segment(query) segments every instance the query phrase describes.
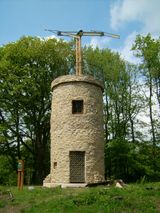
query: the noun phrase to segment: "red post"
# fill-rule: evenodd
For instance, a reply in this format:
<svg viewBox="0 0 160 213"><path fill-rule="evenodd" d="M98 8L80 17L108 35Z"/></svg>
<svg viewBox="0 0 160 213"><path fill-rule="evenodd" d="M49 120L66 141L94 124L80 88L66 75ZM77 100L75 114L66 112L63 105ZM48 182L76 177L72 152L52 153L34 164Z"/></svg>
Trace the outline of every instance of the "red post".
<svg viewBox="0 0 160 213"><path fill-rule="evenodd" d="M23 188L24 174L24 160L18 160L18 181L17 186L18 184L18 189L20 192Z"/></svg>

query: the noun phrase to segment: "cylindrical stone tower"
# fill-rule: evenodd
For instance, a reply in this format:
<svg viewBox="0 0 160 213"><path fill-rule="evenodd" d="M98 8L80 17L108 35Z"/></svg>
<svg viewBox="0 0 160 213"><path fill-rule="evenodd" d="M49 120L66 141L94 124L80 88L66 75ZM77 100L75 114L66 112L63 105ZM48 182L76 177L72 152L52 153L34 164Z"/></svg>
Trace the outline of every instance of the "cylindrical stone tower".
<svg viewBox="0 0 160 213"><path fill-rule="evenodd" d="M51 124L51 167L50 174L44 181L44 186L52 187L53 186L66 184L93 183L104 181L104 140L103 117L103 99L102 101L103 86L101 83L90 76L76 76L68 75L66 76L62 76L56 79L52 83L52 90L53 94L52 99Z"/></svg>

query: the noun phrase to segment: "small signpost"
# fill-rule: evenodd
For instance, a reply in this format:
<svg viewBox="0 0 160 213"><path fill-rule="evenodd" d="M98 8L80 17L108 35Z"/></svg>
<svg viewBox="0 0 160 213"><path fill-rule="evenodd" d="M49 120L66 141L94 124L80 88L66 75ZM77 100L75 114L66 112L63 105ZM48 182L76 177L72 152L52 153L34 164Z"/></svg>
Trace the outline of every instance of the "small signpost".
<svg viewBox="0 0 160 213"><path fill-rule="evenodd" d="M20 192L23 188L24 174L24 160L18 160L18 185L17 183L18 187L18 189Z"/></svg>

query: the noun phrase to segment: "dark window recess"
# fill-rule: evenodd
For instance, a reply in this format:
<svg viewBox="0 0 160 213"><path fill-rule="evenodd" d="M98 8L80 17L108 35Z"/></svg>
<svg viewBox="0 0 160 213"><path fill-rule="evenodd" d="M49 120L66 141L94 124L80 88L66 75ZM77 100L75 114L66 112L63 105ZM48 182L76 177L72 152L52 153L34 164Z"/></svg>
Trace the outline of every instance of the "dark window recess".
<svg viewBox="0 0 160 213"><path fill-rule="evenodd" d="M83 100L72 100L72 114L79 114L83 113Z"/></svg>
<svg viewBox="0 0 160 213"><path fill-rule="evenodd" d="M55 161L53 166L55 170L57 167L57 162L56 163Z"/></svg>

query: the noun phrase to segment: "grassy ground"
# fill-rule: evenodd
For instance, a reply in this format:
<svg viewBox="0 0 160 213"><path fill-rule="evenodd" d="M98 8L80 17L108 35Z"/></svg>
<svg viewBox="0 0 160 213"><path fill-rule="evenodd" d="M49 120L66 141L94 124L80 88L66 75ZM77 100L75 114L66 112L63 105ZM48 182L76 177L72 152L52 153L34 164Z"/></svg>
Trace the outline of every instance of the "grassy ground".
<svg viewBox="0 0 160 213"><path fill-rule="evenodd" d="M0 213L71 213L69 212L78 213L143 213L156 213L160 212L160 183L147 183L149 184L139 185L135 184L133 185L129 185L122 189L116 188L113 186L109 187L105 186L101 186L93 188L83 188L75 189L71 188L65 189L58 188L50 189L40 187L36 187L32 190L29 190L28 187L24 187L23 191L19 192L16 187L0 187ZM5 191L9 189L13 193L14 199L10 197L8 192Z"/></svg>

